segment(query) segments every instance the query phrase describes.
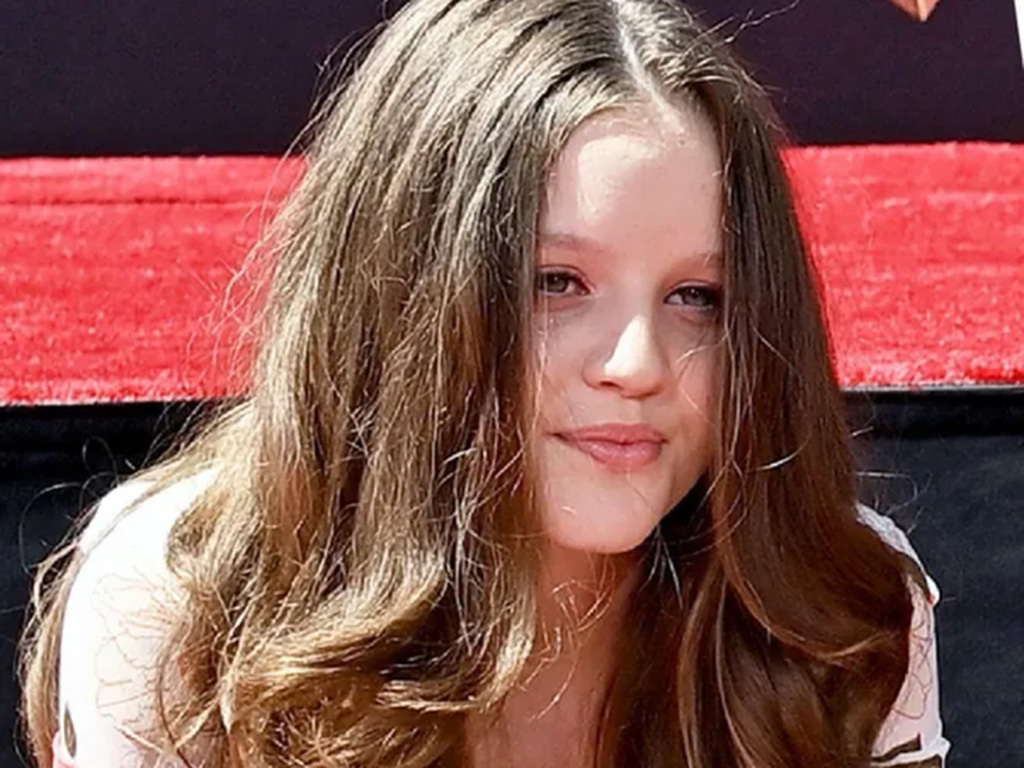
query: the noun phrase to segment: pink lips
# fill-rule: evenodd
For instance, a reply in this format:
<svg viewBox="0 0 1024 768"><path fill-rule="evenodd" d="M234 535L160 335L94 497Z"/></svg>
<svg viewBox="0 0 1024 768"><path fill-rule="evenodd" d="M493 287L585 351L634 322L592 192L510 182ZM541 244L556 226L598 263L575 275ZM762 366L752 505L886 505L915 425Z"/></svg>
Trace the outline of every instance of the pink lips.
<svg viewBox="0 0 1024 768"><path fill-rule="evenodd" d="M557 437L613 470L620 471L636 470L645 467L657 459L661 450L661 444L665 442L665 436L657 430L645 424L631 424L609 423L558 433Z"/></svg>

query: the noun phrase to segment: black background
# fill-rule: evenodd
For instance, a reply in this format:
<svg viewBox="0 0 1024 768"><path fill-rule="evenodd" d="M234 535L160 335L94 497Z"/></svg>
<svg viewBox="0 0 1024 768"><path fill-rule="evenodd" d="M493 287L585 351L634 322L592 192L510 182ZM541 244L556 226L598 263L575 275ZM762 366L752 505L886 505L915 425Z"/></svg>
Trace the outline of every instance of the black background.
<svg viewBox="0 0 1024 768"><path fill-rule="evenodd" d="M203 0L36 1L10 0L0 4L0 155L224 154L281 153L305 122L323 69L384 17L384 5L366 0L305 0L293 2ZM927 23L919 23L885 0L704 0L693 4L710 24L720 24L757 76L770 88L797 141L813 144L1024 139L1024 81L1012 0L942 0Z"/></svg>

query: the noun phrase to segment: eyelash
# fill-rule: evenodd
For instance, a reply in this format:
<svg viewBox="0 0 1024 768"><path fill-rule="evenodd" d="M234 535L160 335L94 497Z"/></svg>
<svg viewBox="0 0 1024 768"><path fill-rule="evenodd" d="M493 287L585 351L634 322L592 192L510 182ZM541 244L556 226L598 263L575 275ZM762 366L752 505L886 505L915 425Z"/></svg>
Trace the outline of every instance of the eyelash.
<svg viewBox="0 0 1024 768"><path fill-rule="evenodd" d="M680 294L684 292L696 292L704 297L707 303L701 306L695 307L699 311L710 314L716 312L721 304L721 288L711 285L684 285L674 290L671 295ZM546 293L544 289L545 280L552 278L563 278L577 285L582 291L586 290L582 280L570 271L562 270L551 270L538 273L536 280L538 294L559 297L563 297L571 294L563 292ZM682 306L693 307L690 303Z"/></svg>

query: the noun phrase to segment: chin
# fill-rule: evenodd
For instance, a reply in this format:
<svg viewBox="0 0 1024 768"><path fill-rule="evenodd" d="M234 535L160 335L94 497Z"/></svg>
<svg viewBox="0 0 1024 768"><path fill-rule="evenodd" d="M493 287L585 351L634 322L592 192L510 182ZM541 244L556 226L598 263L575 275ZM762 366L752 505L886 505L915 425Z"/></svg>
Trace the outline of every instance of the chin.
<svg viewBox="0 0 1024 768"><path fill-rule="evenodd" d="M621 508L614 512L603 511L594 513L586 513L587 506L554 503L543 514L545 533L551 542L564 549L610 555L629 553L641 547L661 521L661 515L652 515L649 509ZM600 505L606 509L610 506L607 501Z"/></svg>

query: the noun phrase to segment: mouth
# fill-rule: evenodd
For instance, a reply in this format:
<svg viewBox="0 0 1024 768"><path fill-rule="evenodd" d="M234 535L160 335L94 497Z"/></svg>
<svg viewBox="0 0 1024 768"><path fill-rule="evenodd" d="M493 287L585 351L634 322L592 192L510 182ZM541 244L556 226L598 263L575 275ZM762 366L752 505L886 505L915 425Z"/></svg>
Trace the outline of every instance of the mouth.
<svg viewBox="0 0 1024 768"><path fill-rule="evenodd" d="M620 472L640 470L653 464L660 456L665 438L657 438L653 432L640 439L611 434L607 432L599 436L592 431L583 430L569 433L557 433L553 435L561 442L587 455L610 470Z"/></svg>

